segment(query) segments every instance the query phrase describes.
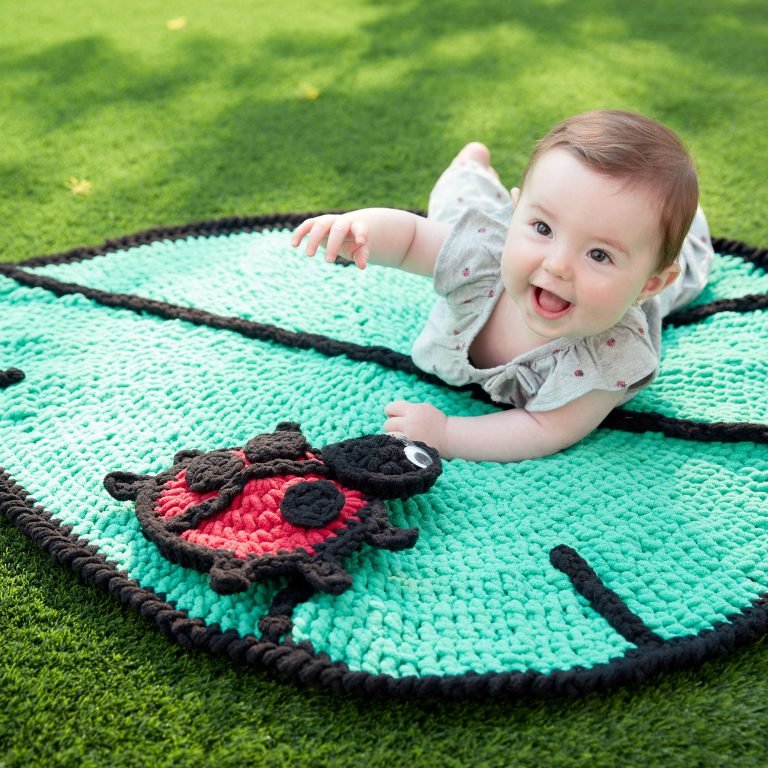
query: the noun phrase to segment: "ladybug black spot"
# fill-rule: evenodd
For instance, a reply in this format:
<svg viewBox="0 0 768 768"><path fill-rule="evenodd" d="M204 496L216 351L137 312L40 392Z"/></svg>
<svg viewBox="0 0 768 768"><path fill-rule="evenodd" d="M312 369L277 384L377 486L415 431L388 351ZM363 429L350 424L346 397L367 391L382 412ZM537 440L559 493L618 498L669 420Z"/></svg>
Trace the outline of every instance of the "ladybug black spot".
<svg viewBox="0 0 768 768"><path fill-rule="evenodd" d="M322 528L338 517L345 503L345 497L333 483L327 480L320 480L312 482L307 481L296 484L287 490L281 503L280 508L285 519L293 525L306 528Z"/></svg>
<svg viewBox="0 0 768 768"><path fill-rule="evenodd" d="M309 448L307 441L300 432L290 431L280 431L270 434L258 435L248 441L245 447L246 458L252 463L261 463L279 459L298 459L305 456Z"/></svg>
<svg viewBox="0 0 768 768"><path fill-rule="evenodd" d="M186 470L186 480L191 491L199 493L206 493L219 490L232 480L236 478L245 465L243 460L235 454L228 451L218 451L199 456L192 460Z"/></svg>

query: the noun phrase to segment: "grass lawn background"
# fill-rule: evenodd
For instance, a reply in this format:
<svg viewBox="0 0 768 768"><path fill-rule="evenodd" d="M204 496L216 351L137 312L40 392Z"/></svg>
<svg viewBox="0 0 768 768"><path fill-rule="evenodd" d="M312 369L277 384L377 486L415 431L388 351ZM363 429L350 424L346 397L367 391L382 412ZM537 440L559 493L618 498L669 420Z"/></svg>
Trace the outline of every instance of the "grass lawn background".
<svg viewBox="0 0 768 768"><path fill-rule="evenodd" d="M130 2L26 0L0 5L0 256L3 262L88 245L145 228L237 215L378 205L424 208L430 185L460 146L472 138L488 142L503 180L513 186L535 140L560 118L589 108L616 107L642 111L668 124L684 137L699 162L702 201L714 234L768 247L768 7L763 0L651 2L575 0L332 0ZM0 766L349 766L580 765L763 766L768 745L768 643L759 643L728 658L612 693L572 701L494 702L373 702L304 689L208 655L189 653L164 639L151 624L60 568L3 519L0 525Z"/></svg>

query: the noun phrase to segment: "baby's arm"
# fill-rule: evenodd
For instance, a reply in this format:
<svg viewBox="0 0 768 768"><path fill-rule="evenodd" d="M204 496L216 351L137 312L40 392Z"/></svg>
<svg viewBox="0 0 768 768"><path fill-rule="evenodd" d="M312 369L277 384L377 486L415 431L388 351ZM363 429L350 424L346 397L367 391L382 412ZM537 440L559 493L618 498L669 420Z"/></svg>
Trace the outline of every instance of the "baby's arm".
<svg viewBox="0 0 768 768"><path fill-rule="evenodd" d="M341 214L329 214L307 219L294 232L290 243L296 248L306 236L306 254L313 257L322 244L326 249L325 259L331 263L339 255L354 260L359 269L364 269L368 262L395 267L422 275L432 276L437 255L450 230L450 225L433 221L409 212L394 209L372 208Z"/></svg>
<svg viewBox="0 0 768 768"><path fill-rule="evenodd" d="M386 406L385 412L389 418L384 426L386 432L402 432L412 440L420 440L436 448L444 458L462 458L473 461L509 462L546 456L565 449L590 434L623 399L623 393L594 390L559 408L545 412L532 412L521 409L507 410L477 417L449 417L433 406L424 403L418 404L396 401Z"/></svg>

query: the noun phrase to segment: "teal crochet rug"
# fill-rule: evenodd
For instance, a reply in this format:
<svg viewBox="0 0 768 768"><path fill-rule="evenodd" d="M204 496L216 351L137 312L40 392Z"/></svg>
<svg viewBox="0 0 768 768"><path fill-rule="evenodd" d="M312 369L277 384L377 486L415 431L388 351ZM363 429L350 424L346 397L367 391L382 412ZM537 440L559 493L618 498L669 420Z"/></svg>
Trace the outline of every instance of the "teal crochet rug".
<svg viewBox="0 0 768 768"><path fill-rule="evenodd" d="M576 693L634 682L720 654L762 636L768 628L768 252L720 239L711 283L696 304L666 321L661 376L582 443L553 457L508 465L441 460L427 448L380 435L384 405L392 399L428 400L450 413L483 414L494 409L476 390L449 388L413 366L407 353L433 302L429 280L385 269L357 270L309 259L288 247L288 235L300 215L227 220L143 233L98 247L0 267L1 416L0 505L7 517L60 562L136 609L178 642L287 674L307 683L367 695L513 696Z"/></svg>

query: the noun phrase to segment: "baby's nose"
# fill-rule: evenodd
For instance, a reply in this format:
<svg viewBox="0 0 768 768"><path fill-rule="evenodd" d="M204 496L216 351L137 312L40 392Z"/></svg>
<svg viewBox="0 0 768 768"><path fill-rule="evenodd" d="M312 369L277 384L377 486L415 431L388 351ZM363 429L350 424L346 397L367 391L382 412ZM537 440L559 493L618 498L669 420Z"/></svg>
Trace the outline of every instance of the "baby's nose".
<svg viewBox="0 0 768 768"><path fill-rule="evenodd" d="M571 268L570 263L571 259L569 254L566 249L562 248L552 248L543 262L543 267L548 274L560 279L566 279L570 276Z"/></svg>

